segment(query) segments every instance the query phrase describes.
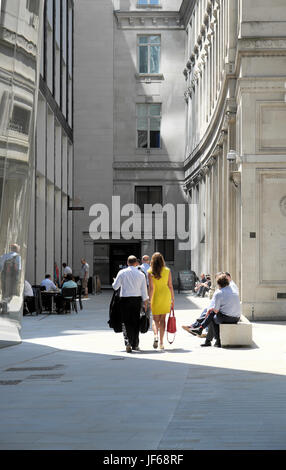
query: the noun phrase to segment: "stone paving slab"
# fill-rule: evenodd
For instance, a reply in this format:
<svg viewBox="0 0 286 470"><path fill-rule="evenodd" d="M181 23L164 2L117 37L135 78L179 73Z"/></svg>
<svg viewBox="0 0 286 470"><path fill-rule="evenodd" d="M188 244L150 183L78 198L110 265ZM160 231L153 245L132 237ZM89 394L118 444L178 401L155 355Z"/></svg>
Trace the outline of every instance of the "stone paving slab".
<svg viewBox="0 0 286 470"><path fill-rule="evenodd" d="M272 449L286 449L286 416L284 403L286 390L286 323L253 323L253 346L245 348L200 348L202 341L184 331L181 326L194 320L208 303L208 299L201 299L185 294L176 295L177 334L172 346L165 341L166 351L152 349L152 330L139 338L141 351L130 354L125 352L122 334L116 334L107 326L109 303L112 292L105 292L84 301L84 309L77 314L28 316L23 318L22 344L0 350L0 449L39 450L157 450L242 449L249 450Z"/></svg>

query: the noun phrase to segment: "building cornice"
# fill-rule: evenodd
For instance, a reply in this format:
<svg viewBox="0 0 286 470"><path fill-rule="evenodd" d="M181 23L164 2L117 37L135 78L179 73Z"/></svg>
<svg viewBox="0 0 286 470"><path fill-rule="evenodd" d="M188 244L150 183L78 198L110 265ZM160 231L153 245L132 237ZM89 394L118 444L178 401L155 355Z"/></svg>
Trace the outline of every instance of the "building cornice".
<svg viewBox="0 0 286 470"><path fill-rule="evenodd" d="M140 11L127 11L115 10L114 13L117 23L119 29L137 30L138 29L150 29L154 30L158 29L162 30L167 29L173 29L184 30L184 25L182 24L180 15L178 11L163 11L159 10L153 11L148 10Z"/></svg>
<svg viewBox="0 0 286 470"><path fill-rule="evenodd" d="M213 114L210 122L202 138L196 147L186 156L184 164L186 170L193 166L198 159L203 155L210 156L214 149L218 143L218 139L221 139L220 134L225 131L227 131L229 122L235 120L236 112L236 102L234 98L226 98L229 90L229 84L227 79L225 81L217 101L217 106Z"/></svg>
<svg viewBox="0 0 286 470"><path fill-rule="evenodd" d="M184 169L184 163L182 162L114 162L113 165L113 169L118 170L138 170L142 169L143 170L149 170L153 171L154 169L165 170L179 170L183 171Z"/></svg>

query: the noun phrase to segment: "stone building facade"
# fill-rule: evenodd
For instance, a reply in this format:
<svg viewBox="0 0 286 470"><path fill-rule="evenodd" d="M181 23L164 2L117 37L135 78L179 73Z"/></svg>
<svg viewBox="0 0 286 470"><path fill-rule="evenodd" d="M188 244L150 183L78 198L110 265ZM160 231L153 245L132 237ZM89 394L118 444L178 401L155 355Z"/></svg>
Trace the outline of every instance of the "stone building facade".
<svg viewBox="0 0 286 470"><path fill-rule="evenodd" d="M162 239L156 239L153 232L143 237L143 213L135 213L134 218L142 224L137 233L131 238L123 224L125 217L117 225L117 233L111 233L111 225L103 231L101 238L94 232L91 225L96 215L91 207L100 203L106 205L114 217L116 209L112 205L112 195L120 198L121 208L129 204L137 204L140 208L145 204L185 204L184 173L185 113L183 73L185 32L179 16L180 0L163 0L159 2L119 1L99 0L95 2L84 0L75 4L75 61L75 197L85 210L75 215L75 243L78 253L76 263L79 269L81 256L85 257L91 266L91 274L99 274L102 285L110 285L120 266L126 263L128 254L134 254L139 257L145 254L151 255L156 250L162 251L176 281L178 270L190 268L189 252L178 250L178 240L169 238L165 226Z"/></svg>
<svg viewBox="0 0 286 470"><path fill-rule="evenodd" d="M80 257L85 255L95 273L102 275L104 284L110 282L116 265L131 249L135 254L152 253L156 248L173 250L167 241L161 244L138 237L129 241L130 245L118 234L112 239L108 226L102 240L90 234L90 224L95 214L90 208L97 203L106 204L112 213L112 195L120 196L122 204L154 200L176 204L187 201L197 208L197 216L192 218L192 250L188 253L177 250L177 240L174 241L172 266L176 277L177 270L190 268L198 274L203 271L212 275L221 270L228 270L240 288L243 313L251 319L284 318L286 311L285 266L285 174L286 164L285 117L285 69L286 41L285 32L286 10L283 0L240 0L97 0L83 0L75 5L77 21L75 43L76 66L75 115L75 200L86 210L75 214L74 234L78 269Z"/></svg>
<svg viewBox="0 0 286 470"><path fill-rule="evenodd" d="M240 288L243 313L251 319L285 318L286 308L285 268L286 264L285 244L286 226L285 202L286 198L286 142L285 138L286 108L285 100L286 20L285 2L278 0L270 2L264 0L209 0L190 1L184 0L181 9L181 17L186 29L187 37L185 69L185 96L188 112L185 164L185 181L190 201L199 205L199 218L193 222L192 233L197 233L200 243L192 252L192 268L197 271L208 271L212 274L222 270L230 271Z"/></svg>

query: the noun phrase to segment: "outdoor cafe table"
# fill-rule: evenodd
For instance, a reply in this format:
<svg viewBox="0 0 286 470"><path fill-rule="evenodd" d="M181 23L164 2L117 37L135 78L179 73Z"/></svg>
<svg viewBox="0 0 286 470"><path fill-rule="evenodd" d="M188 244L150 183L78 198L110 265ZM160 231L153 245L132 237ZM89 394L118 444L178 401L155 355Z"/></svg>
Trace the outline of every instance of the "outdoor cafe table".
<svg viewBox="0 0 286 470"><path fill-rule="evenodd" d="M42 296L46 296L51 298L51 309L50 314L52 313L56 313L55 306L55 296L62 294L60 290L57 291L42 291L41 294Z"/></svg>

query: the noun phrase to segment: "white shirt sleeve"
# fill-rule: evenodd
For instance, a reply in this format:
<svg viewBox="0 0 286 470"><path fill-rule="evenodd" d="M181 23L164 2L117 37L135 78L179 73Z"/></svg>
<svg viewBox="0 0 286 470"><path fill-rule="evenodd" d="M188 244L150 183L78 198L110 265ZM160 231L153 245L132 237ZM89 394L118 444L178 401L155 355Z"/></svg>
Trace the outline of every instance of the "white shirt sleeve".
<svg viewBox="0 0 286 470"><path fill-rule="evenodd" d="M143 275L144 279L142 280L143 282L142 281L141 294L142 300L144 301L148 300L149 297L148 296L146 280L144 274Z"/></svg>
<svg viewBox="0 0 286 470"><path fill-rule="evenodd" d="M119 273L117 275L115 280L112 285L113 289L116 290L121 287L121 277L122 273L120 270Z"/></svg>
<svg viewBox="0 0 286 470"><path fill-rule="evenodd" d="M221 295L222 297L221 291L217 291L219 292L215 292L213 299L214 299L214 310L218 310L219 311L221 304Z"/></svg>

